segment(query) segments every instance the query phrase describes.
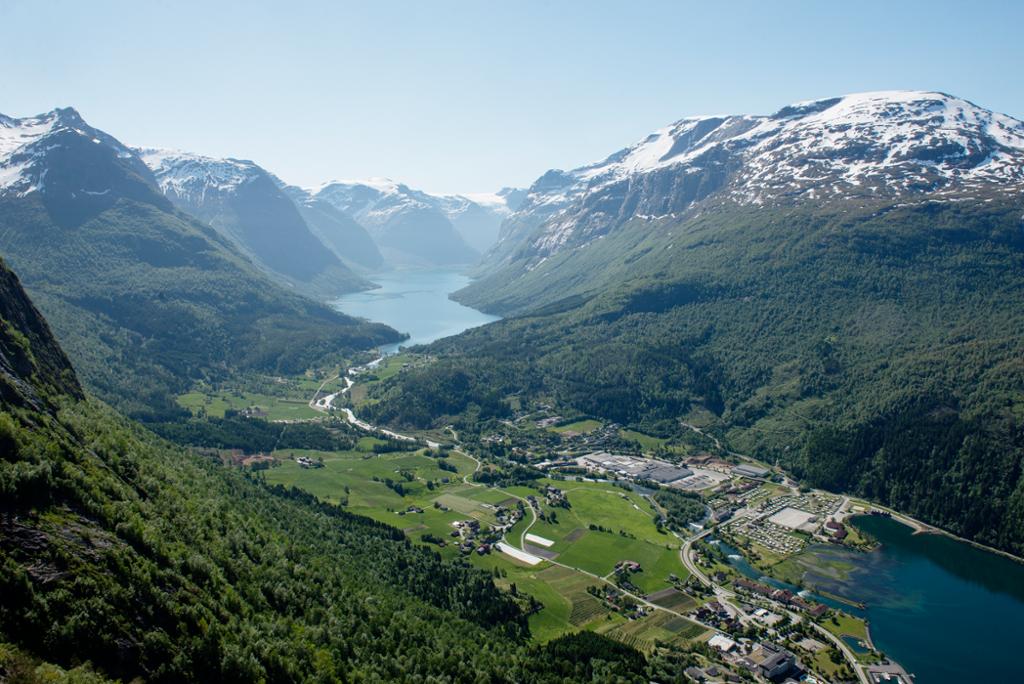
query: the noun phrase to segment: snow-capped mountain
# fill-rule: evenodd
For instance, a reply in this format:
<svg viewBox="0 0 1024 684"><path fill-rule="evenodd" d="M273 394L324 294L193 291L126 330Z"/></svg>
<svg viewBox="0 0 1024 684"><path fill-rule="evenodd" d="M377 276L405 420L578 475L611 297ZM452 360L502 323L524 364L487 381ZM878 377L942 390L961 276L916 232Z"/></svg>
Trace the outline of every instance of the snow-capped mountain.
<svg viewBox="0 0 1024 684"><path fill-rule="evenodd" d="M138 150L140 157L153 172L163 193L176 203L200 206L237 191L242 184L257 181L266 172L251 161L227 158L220 159L174 150L144 148Z"/></svg>
<svg viewBox="0 0 1024 684"><path fill-rule="evenodd" d="M61 209L84 215L104 209L119 195L149 199L154 192L152 175L132 150L111 136L88 125L74 108L59 108L33 117L13 118L0 114L0 197L24 197L37 193L51 206L61 203ZM82 169L89 169L89 174L78 173Z"/></svg>
<svg viewBox="0 0 1024 684"><path fill-rule="evenodd" d="M550 170L531 187L522 206L507 219L488 263L501 263L526 252L540 259L570 245L582 244L627 221L679 217L718 202L765 206L789 203L893 198L911 202L915 197L968 197L977 192L1019 193L1024 185L1024 122L982 108L962 99L938 92L885 91L796 103L771 115L706 116L681 119L599 162L566 172Z"/></svg>
<svg viewBox="0 0 1024 684"><path fill-rule="evenodd" d="M502 222L518 207L525 195L525 190L506 187L495 193L468 193L460 195L448 195L434 196L439 202L439 206L465 241L474 249L482 253L487 251L497 240Z"/></svg>
<svg viewBox="0 0 1024 684"><path fill-rule="evenodd" d="M325 201L352 217L369 230L389 260L399 262L417 262L439 264L463 264L475 261L480 251L488 248L495 240L502 220L511 213L520 192L509 188L490 195L433 195L384 178L352 181L331 181L309 191L310 196Z"/></svg>
<svg viewBox="0 0 1024 684"><path fill-rule="evenodd" d="M289 283L304 288L314 294L332 296L344 292L365 288L369 285L342 263L337 254L314 234L296 206L280 187L276 177L249 160L214 158L185 152L142 148L138 155L152 171L161 191L177 207L208 223L227 237L265 269Z"/></svg>

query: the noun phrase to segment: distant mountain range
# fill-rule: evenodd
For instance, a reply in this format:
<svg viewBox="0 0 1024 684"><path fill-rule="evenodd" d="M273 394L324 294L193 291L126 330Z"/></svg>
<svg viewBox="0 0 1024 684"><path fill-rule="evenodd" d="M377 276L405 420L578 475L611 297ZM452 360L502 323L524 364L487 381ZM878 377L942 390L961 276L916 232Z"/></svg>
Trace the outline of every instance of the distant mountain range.
<svg viewBox="0 0 1024 684"><path fill-rule="evenodd" d="M350 270L371 271L390 266L446 266L471 264L496 241L501 221L513 211L508 202L520 201L525 192L507 188L493 195L432 195L386 179L362 181L331 181L311 191L287 184L249 160L217 159L188 153L154 149L139 150L142 160L150 167L165 195L178 207L202 219L225 234L259 264L288 283L303 285L314 294L328 296L371 286Z"/></svg>
<svg viewBox="0 0 1024 684"><path fill-rule="evenodd" d="M506 188L493 195L432 195L386 178L358 181L332 181L309 191L308 196L325 202L353 218L368 229L385 255L386 260L399 264L469 265L475 262L481 253L494 243L502 221L517 207L523 196L523 191Z"/></svg>
<svg viewBox="0 0 1024 684"><path fill-rule="evenodd" d="M202 377L213 379L244 368L299 372L322 357L401 339L388 327L354 320L278 284L290 276L347 271L306 230L293 205L259 169L243 163L220 165L221 174L208 173L198 185L161 169L162 184L136 151L84 122L74 109L62 109L24 119L0 118L0 253L15 269L91 388L105 399L138 417L179 410L172 397ZM281 226L296 233L279 237L257 209L237 206L249 200L283 217ZM177 208L162 192L167 191L182 205L216 220L219 230ZM304 272L301 256L285 251L303 238L312 251L305 257L315 265ZM275 268L276 282L259 270L249 256ZM283 260L276 260L273 249L281 249Z"/></svg>

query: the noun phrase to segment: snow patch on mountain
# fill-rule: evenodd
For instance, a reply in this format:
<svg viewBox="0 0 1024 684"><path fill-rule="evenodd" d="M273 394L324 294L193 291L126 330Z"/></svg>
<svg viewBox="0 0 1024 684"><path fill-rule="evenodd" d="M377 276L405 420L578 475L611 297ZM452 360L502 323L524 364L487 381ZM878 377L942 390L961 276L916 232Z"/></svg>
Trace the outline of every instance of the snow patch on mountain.
<svg viewBox="0 0 1024 684"><path fill-rule="evenodd" d="M139 149L139 156L154 174L162 192L170 198L194 204L202 204L210 193L220 194L229 193L260 175L262 170L251 161L228 158L214 158L182 151L161 149Z"/></svg>
<svg viewBox="0 0 1024 684"><path fill-rule="evenodd" d="M73 108L58 108L46 113L30 117L14 118L0 114L0 194L10 193L21 196L44 190L47 170L44 161L48 154L62 145L58 140L60 135L69 134L83 137L97 145L108 145L120 158L132 157L131 151L113 138L88 126Z"/></svg>
<svg viewBox="0 0 1024 684"><path fill-rule="evenodd" d="M921 194L956 196L983 187L993 191L1019 193L1024 186L1024 122L943 93L916 91L880 91L795 103L771 115L705 116L684 118L601 161L569 171L549 171L533 185L521 207L506 220L495 254L514 249L527 234L537 258L599 235L611 227L636 218L648 220L680 215L712 197L753 205Z"/></svg>
<svg viewBox="0 0 1024 684"><path fill-rule="evenodd" d="M374 224L383 223L395 213L412 209L433 209L441 211L449 219L455 218L475 205L502 215L511 213L508 203L508 195L501 192L489 193L436 194L415 189L389 178L375 177L366 179L332 180L306 190L311 196L326 200L358 220Z"/></svg>
<svg viewBox="0 0 1024 684"><path fill-rule="evenodd" d="M0 160L4 160L21 147L31 143L50 132L57 123L58 118L56 110L46 114L18 119L0 115Z"/></svg>

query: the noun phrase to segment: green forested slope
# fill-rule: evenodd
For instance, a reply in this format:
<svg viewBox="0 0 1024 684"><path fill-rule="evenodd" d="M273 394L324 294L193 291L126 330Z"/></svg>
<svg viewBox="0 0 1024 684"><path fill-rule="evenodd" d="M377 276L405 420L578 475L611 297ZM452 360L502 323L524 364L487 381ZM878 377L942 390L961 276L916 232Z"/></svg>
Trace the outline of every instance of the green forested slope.
<svg viewBox="0 0 1024 684"><path fill-rule="evenodd" d="M10 273L0 265L4 326L0 333L0 365L4 390L0 416L0 678L22 681L98 681L100 676L158 682L203 681L440 681L644 681L645 659L631 649L588 636L580 648L562 642L546 648L528 646L524 618L509 596L499 593L487 573L447 562L425 547L415 546L398 530L317 502L306 494L270 489L256 480L172 447L93 400L83 399L68 362ZM36 659L73 669L70 674Z"/></svg>
<svg viewBox="0 0 1024 684"><path fill-rule="evenodd" d="M422 424L486 404L495 395L553 396L560 404L656 432L673 432L693 408L708 409L714 416L711 426L734 448L784 463L814 484L865 494L964 535L1024 553L1024 439L1020 428L1024 407L1024 238L1018 205L995 199L989 202L920 202L914 205L879 204L854 210L849 205L709 211L685 222L630 225L568 255L554 256L531 273L488 292L495 308L525 313L432 345L439 363L385 383L372 410L377 418ZM456 390L443 398L421 396L420 388L442 381Z"/></svg>
<svg viewBox="0 0 1024 684"><path fill-rule="evenodd" d="M299 372L327 354L369 347L399 336L384 326L359 322L276 286L208 228L164 205L162 197L143 202L122 197L86 215L65 219L37 195L0 199L0 250L23 279L26 287L46 315L88 385L113 404L139 416L174 410L170 397L205 375L214 377L234 369L255 368L277 372Z"/></svg>

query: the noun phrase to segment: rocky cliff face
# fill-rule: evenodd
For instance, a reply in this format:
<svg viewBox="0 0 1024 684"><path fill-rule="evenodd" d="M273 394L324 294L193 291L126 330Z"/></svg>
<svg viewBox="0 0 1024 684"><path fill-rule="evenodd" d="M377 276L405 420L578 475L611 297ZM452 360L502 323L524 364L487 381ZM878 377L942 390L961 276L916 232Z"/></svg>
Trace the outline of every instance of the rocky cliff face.
<svg viewBox="0 0 1024 684"><path fill-rule="evenodd" d="M82 390L69 361L51 333L49 326L27 296L13 272L0 259L0 399L3 403L42 409L55 396L65 394L81 398Z"/></svg>

